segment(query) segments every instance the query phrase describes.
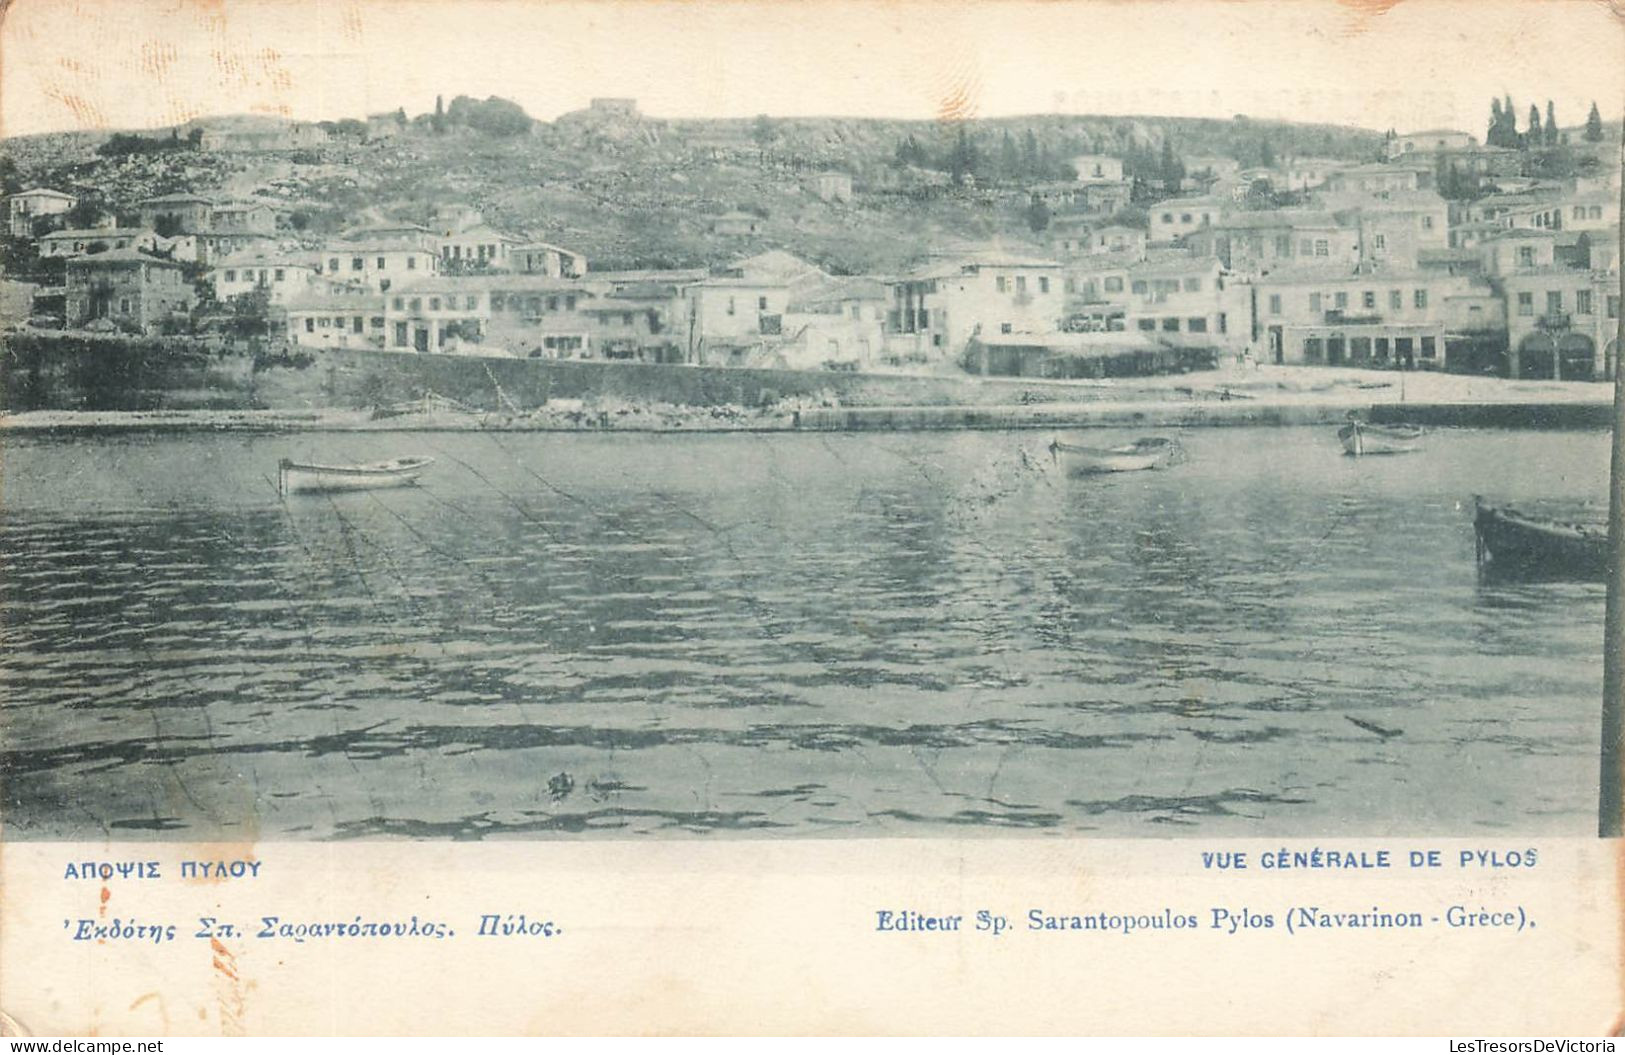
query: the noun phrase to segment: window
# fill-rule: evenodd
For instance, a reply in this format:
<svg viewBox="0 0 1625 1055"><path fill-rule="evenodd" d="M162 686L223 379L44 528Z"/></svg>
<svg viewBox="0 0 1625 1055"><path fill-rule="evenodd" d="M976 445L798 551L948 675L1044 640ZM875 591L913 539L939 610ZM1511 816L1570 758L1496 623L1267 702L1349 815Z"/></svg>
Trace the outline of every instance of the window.
<svg viewBox="0 0 1625 1055"><path fill-rule="evenodd" d="M758 311L766 311L768 308L768 299L765 295L758 297Z"/></svg>
<svg viewBox="0 0 1625 1055"><path fill-rule="evenodd" d="M1178 332L1180 327L1178 317L1166 317L1161 320L1161 330L1168 332Z"/></svg>
<svg viewBox="0 0 1625 1055"><path fill-rule="evenodd" d="M1432 230L1434 227L1434 217L1431 215L1423 215L1421 219L1421 225L1423 230Z"/></svg>
<svg viewBox="0 0 1625 1055"><path fill-rule="evenodd" d="M1309 298L1310 312L1319 314L1322 310L1322 295L1319 293L1312 293Z"/></svg>
<svg viewBox="0 0 1625 1055"><path fill-rule="evenodd" d="M1376 292L1367 290L1362 293L1362 307L1365 309L1376 309Z"/></svg>
<svg viewBox="0 0 1625 1055"><path fill-rule="evenodd" d="M1156 324L1156 320L1151 318L1142 318L1137 321L1138 330L1147 331L1151 331L1155 330Z"/></svg>
<svg viewBox="0 0 1625 1055"><path fill-rule="evenodd" d="M441 299L437 296L429 297L429 311L436 311L440 310L441 304Z"/></svg>
<svg viewBox="0 0 1625 1055"><path fill-rule="evenodd" d="M1039 284L1039 292L1042 294L1048 294L1050 291L1050 279L1046 276L1040 276L1038 280Z"/></svg>
<svg viewBox="0 0 1625 1055"><path fill-rule="evenodd" d="M1169 212L1164 212L1161 217L1162 222L1166 224L1171 224L1173 221L1173 214Z"/></svg>
<svg viewBox="0 0 1625 1055"><path fill-rule="evenodd" d="M1184 224L1188 224L1192 222L1192 215L1189 213L1182 213L1180 217L1180 222Z"/></svg>
<svg viewBox="0 0 1625 1055"><path fill-rule="evenodd" d="M1578 290L1575 294L1575 313L1588 315L1593 314L1592 292L1588 290Z"/></svg>
<svg viewBox="0 0 1625 1055"><path fill-rule="evenodd" d="M364 270L364 260L360 257L354 257L351 261L351 271L359 271Z"/></svg>
<svg viewBox="0 0 1625 1055"><path fill-rule="evenodd" d="M1390 310L1399 311L1403 309L1403 295L1401 290L1390 290L1388 300Z"/></svg>
<svg viewBox="0 0 1625 1055"><path fill-rule="evenodd" d="M1373 244L1375 249L1384 249L1386 244L1384 234L1379 233L1374 236Z"/></svg>
<svg viewBox="0 0 1625 1055"><path fill-rule="evenodd" d="M379 292L386 292L390 289L392 284L390 280L386 279L381 279L379 283Z"/></svg>
<svg viewBox="0 0 1625 1055"><path fill-rule="evenodd" d="M1207 319L1204 317L1192 317L1187 320L1186 330L1191 333L1207 333Z"/></svg>
<svg viewBox="0 0 1625 1055"><path fill-rule="evenodd" d="M1420 357L1426 359L1431 359L1435 358L1436 352L1436 338L1429 336L1424 336L1420 338Z"/></svg>
<svg viewBox="0 0 1625 1055"><path fill-rule="evenodd" d="M1583 206L1574 206L1573 209L1572 215L1574 219L1584 219L1586 214L1586 208Z"/></svg>
<svg viewBox="0 0 1625 1055"><path fill-rule="evenodd" d="M1562 312L1563 308L1563 297L1561 291L1548 291L1546 301L1546 309L1548 314L1558 314Z"/></svg>
<svg viewBox="0 0 1625 1055"><path fill-rule="evenodd" d="M374 330L379 330L383 329L385 322L384 318L379 316L369 318L369 327Z"/></svg>
<svg viewBox="0 0 1625 1055"><path fill-rule="evenodd" d="M539 314L542 309L542 298L539 296L531 296L526 299L526 308L530 313Z"/></svg>
<svg viewBox="0 0 1625 1055"><path fill-rule="evenodd" d="M1188 277L1183 280L1183 287L1186 292L1200 292L1202 285L1202 281L1200 277Z"/></svg>
<svg viewBox="0 0 1625 1055"><path fill-rule="evenodd" d="M996 277L996 291L1002 293L1007 292L1007 281L1005 277L1001 275Z"/></svg>
<svg viewBox="0 0 1625 1055"><path fill-rule="evenodd" d="M565 298L565 309L571 311L575 310L577 302L577 297L574 295L567 295Z"/></svg>
<svg viewBox="0 0 1625 1055"><path fill-rule="evenodd" d="M1335 295L1335 307L1340 310L1348 308L1349 298L1347 291L1338 291Z"/></svg>
<svg viewBox="0 0 1625 1055"><path fill-rule="evenodd" d="M327 317L321 317L319 320L319 324L320 328L330 328L332 320Z"/></svg>
<svg viewBox="0 0 1625 1055"><path fill-rule="evenodd" d="M551 296L547 298L547 309L550 311L557 311L559 306L559 298L556 296ZM730 309L729 313L732 314L733 310L732 305L734 301L730 297Z"/></svg>
<svg viewBox="0 0 1625 1055"><path fill-rule="evenodd" d="M1533 315L1533 296L1532 292L1520 292L1517 296L1517 315L1527 317Z"/></svg>
<svg viewBox="0 0 1625 1055"><path fill-rule="evenodd" d="M422 306L422 302L421 298L414 297L409 301L410 310L415 313L420 311Z"/></svg>
<svg viewBox="0 0 1625 1055"><path fill-rule="evenodd" d="M417 258L412 256L406 257L406 263L407 269L412 270L417 268Z"/></svg>
<svg viewBox="0 0 1625 1055"><path fill-rule="evenodd" d="M407 324L404 322L396 322L394 332L394 344L399 347L407 345Z"/></svg>
<svg viewBox="0 0 1625 1055"><path fill-rule="evenodd" d="M465 296L464 305L465 310L475 310L478 305L478 296L473 294Z"/></svg>
<svg viewBox="0 0 1625 1055"><path fill-rule="evenodd" d="M357 316L352 319L352 332L359 334L364 333L364 326L363 317Z"/></svg>
<svg viewBox="0 0 1625 1055"><path fill-rule="evenodd" d="M314 332L315 328L315 320L311 317L306 317L304 321L305 323L305 328L306 332Z"/></svg>
<svg viewBox="0 0 1625 1055"><path fill-rule="evenodd" d="M1415 289L1413 296L1413 301L1415 309L1426 309L1428 306L1428 292L1424 289Z"/></svg>
<svg viewBox="0 0 1625 1055"><path fill-rule="evenodd" d="M1314 251L1314 243L1312 239L1303 239L1300 244L1300 255L1305 256L1312 256Z"/></svg>
<svg viewBox="0 0 1625 1055"><path fill-rule="evenodd" d="M1327 240L1323 239L1317 239L1314 244L1315 248L1315 256L1320 257L1329 256L1329 244Z"/></svg>
<svg viewBox="0 0 1625 1055"><path fill-rule="evenodd" d="M1118 293L1122 292L1124 285L1124 278L1117 276L1110 276L1105 278L1104 283L1104 290L1108 293Z"/></svg>
<svg viewBox="0 0 1625 1055"><path fill-rule="evenodd" d="M621 314L621 324L625 326L631 326L633 323L633 313L629 312L626 312Z"/></svg>
<svg viewBox="0 0 1625 1055"><path fill-rule="evenodd" d="M1323 341L1318 338L1306 338L1303 343L1303 355L1305 360L1311 362L1319 362L1323 355Z"/></svg>
<svg viewBox="0 0 1625 1055"><path fill-rule="evenodd" d="M1621 299L1619 295L1611 295L1607 297L1607 317L1610 319L1617 319L1620 315Z"/></svg>
<svg viewBox="0 0 1625 1055"><path fill-rule="evenodd" d="M328 268L331 273L337 273L339 269L339 262L338 258L329 258L328 263Z"/></svg>
<svg viewBox="0 0 1625 1055"><path fill-rule="evenodd" d="M236 274L235 270L227 270L224 277L226 282L236 282Z"/></svg>
<svg viewBox="0 0 1625 1055"><path fill-rule="evenodd" d="M1590 206L1588 219L1601 219L1602 215L1602 206Z"/></svg>
<svg viewBox="0 0 1625 1055"><path fill-rule="evenodd" d="M1292 240L1290 235L1277 235L1274 240L1275 254L1279 257L1287 257L1291 255L1291 244Z"/></svg>
<svg viewBox="0 0 1625 1055"><path fill-rule="evenodd" d="M1282 311L1282 299L1280 294L1269 294L1269 313L1275 316L1279 316Z"/></svg>
<svg viewBox="0 0 1625 1055"><path fill-rule="evenodd" d="M404 309L404 298L399 296L393 298L393 310L400 311Z"/></svg>
<svg viewBox="0 0 1625 1055"><path fill-rule="evenodd" d="M279 283L285 281L285 269L278 268L274 270L274 280Z"/></svg>
<svg viewBox="0 0 1625 1055"><path fill-rule="evenodd" d="M1521 267L1530 267L1534 266L1534 248L1530 246L1520 246L1517 250L1517 264Z"/></svg>
<svg viewBox="0 0 1625 1055"><path fill-rule="evenodd" d="M1131 291L1136 294L1147 294L1149 291L1149 286L1146 280L1134 280L1131 284Z"/></svg>
<svg viewBox="0 0 1625 1055"><path fill-rule="evenodd" d="M1018 293L1025 293L1027 289L1027 281L1026 276L1017 276L1015 280L1015 286Z"/></svg>
<svg viewBox="0 0 1625 1055"><path fill-rule="evenodd" d="M1000 324L1000 334L1010 334L1012 331L1012 323L1005 322Z"/></svg>
<svg viewBox="0 0 1625 1055"><path fill-rule="evenodd" d="M730 296L727 301L726 313L730 316L736 314L735 298Z"/></svg>

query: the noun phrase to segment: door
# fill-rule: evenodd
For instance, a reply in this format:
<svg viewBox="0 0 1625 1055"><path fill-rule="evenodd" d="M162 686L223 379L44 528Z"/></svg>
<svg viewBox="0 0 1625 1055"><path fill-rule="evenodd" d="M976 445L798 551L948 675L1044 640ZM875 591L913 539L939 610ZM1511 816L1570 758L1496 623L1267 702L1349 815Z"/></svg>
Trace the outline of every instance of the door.
<svg viewBox="0 0 1625 1055"><path fill-rule="evenodd" d="M427 353L429 349L429 333L426 327L419 326L414 328L414 347L417 352L422 353Z"/></svg>
<svg viewBox="0 0 1625 1055"><path fill-rule="evenodd" d="M1268 332L1268 342L1271 361L1276 364L1282 364L1284 360L1284 343L1283 328L1279 326L1270 326Z"/></svg>

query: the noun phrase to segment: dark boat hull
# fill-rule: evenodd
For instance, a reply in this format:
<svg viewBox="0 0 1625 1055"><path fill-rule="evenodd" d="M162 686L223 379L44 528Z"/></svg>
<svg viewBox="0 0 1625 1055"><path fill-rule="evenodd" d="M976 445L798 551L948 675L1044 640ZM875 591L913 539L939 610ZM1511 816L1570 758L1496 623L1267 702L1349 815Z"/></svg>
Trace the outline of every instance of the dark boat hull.
<svg viewBox="0 0 1625 1055"><path fill-rule="evenodd" d="M1556 578L1604 579L1608 566L1608 548L1606 531L1525 516L1510 510L1480 505L1475 518L1475 529L1480 558L1496 571Z"/></svg>

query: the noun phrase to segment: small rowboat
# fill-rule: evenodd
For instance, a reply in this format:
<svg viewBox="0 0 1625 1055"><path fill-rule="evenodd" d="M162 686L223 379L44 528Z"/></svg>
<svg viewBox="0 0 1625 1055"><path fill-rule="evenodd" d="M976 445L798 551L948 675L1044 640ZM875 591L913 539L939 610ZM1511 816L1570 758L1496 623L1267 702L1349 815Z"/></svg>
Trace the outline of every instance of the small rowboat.
<svg viewBox="0 0 1625 1055"><path fill-rule="evenodd" d="M1475 497L1475 533L1478 559L1499 571L1557 578L1600 579L1605 577L1608 564L1608 536L1605 526L1565 522L1525 515L1508 508L1489 505Z"/></svg>
<svg viewBox="0 0 1625 1055"><path fill-rule="evenodd" d="M1067 475L1079 475L1136 471L1166 468L1173 463L1180 448L1176 442L1165 438L1141 438L1133 443L1109 448L1092 448L1055 439L1050 446L1051 453L1063 467Z"/></svg>
<svg viewBox="0 0 1625 1055"><path fill-rule="evenodd" d="M1373 425L1360 422L1352 422L1339 429L1338 436L1346 453L1352 456L1407 453L1419 450L1419 442L1424 434L1423 429L1407 426L1387 426Z"/></svg>
<svg viewBox="0 0 1625 1055"><path fill-rule="evenodd" d="M391 461L349 465L329 465L297 462L284 458L279 462L279 492L284 494L362 490L406 486L414 484L422 472L434 461L431 457L398 458Z"/></svg>

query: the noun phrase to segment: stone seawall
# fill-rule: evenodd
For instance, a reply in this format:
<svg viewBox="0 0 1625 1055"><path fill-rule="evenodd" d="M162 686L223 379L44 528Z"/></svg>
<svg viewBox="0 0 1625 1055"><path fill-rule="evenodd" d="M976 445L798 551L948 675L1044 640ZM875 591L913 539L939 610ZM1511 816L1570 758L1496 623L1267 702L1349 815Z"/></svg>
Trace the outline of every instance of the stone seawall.
<svg viewBox="0 0 1625 1055"><path fill-rule="evenodd" d="M927 377L595 361L501 359L334 349L322 351L313 365L304 369L278 368L262 372L255 380L257 398L263 406L285 410L324 407L360 408L408 401L433 393L481 410L530 409L558 399L602 399L698 406L760 407L786 399L830 399L843 405L1001 405L1024 402L1075 402L1096 399L1190 399L1174 378L1134 386L1132 393L1104 386L1022 379Z"/></svg>

